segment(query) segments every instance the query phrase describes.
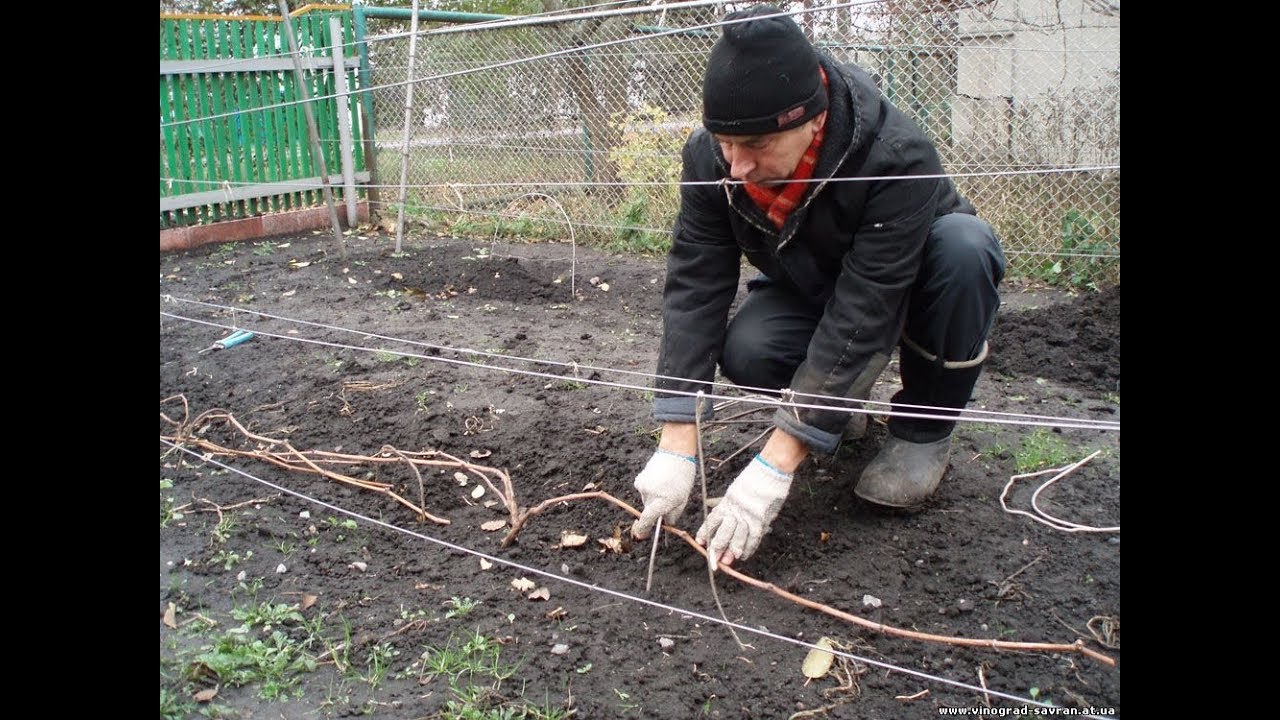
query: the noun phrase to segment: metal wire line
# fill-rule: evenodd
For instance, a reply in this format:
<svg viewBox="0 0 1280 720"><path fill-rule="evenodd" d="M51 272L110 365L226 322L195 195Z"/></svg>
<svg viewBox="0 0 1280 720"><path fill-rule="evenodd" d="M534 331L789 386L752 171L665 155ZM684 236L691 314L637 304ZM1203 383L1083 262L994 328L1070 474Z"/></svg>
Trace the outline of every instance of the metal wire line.
<svg viewBox="0 0 1280 720"><path fill-rule="evenodd" d="M947 685L980 694L992 695L1017 702L1042 707L1053 707L1047 703L1002 692L864 657L841 650L824 648L804 641L675 606L598 585L591 584L476 550L367 516L258 477L252 474L162 438L161 443L205 462L235 473L267 487L315 505L382 528L407 535L455 552L459 552L526 573L533 574L561 582L581 589L648 606L667 612L691 617L810 649L823 650L845 658L880 668Z"/></svg>
<svg viewBox="0 0 1280 720"><path fill-rule="evenodd" d="M524 213L496 212L476 210L456 207L427 205L418 203L408 203L407 207L420 210L478 215L503 219L520 219L564 225L571 224L576 227L587 227L620 230L640 231L670 235L673 231L669 228L653 228L653 227L567 221L563 219L551 217L537 217ZM1083 253L1048 251L1004 249L1005 256L1037 255L1060 257L1110 259L1122 257L1119 253ZM367 201L371 206L394 207L399 206L395 201Z"/></svg>
<svg viewBox="0 0 1280 720"><path fill-rule="evenodd" d="M785 11L769 15L762 15L668 30L639 36L634 36L557 50L533 56L523 57L468 69L352 90L347 94L357 94L407 85L413 83L434 81L464 75L478 73L546 59L581 53L598 48L620 45L684 33L690 30L717 28L763 18L799 15L856 6L879 0L855 0L850 2L793 11ZM160 124L161 129L178 125L188 124L229 117L241 114L302 104L308 100L296 100L278 103L271 106L224 112ZM338 93L318 95L309 98L313 103L338 97ZM455 32L460 30L442 29L432 33Z"/></svg>
<svg viewBox="0 0 1280 720"><path fill-rule="evenodd" d="M860 400L794 392L793 396L883 406L891 409L870 410L860 407L831 406L762 397L747 397L703 393L704 397L714 400L736 400L768 406L838 411L853 414L884 414L901 417L980 422L1001 424L1119 431L1119 422L989 411L964 408L960 416L935 414L939 411L951 411L955 409L921 405L896 404L897 408L909 408L923 412L905 412L892 409L896 405L886 401ZM163 300L223 310L362 336L459 354L478 355L502 360L556 366L574 370L573 380L587 384L648 392L653 390L652 384L638 385L581 377L577 371L588 370L643 377L649 380L656 378L682 380L715 387L731 388L742 391L773 394L776 390L709 381L700 381L642 372L555 361L539 360L465 348L455 348L417 341L408 340L251 310L164 295ZM199 319L161 311L161 316L177 320L226 329L249 329L258 335L292 341L364 352L393 352L398 355L463 366L562 381L568 376L513 367L493 365L435 355L395 351L270 332L247 326ZM662 390L667 394L697 397L697 391Z"/></svg>
<svg viewBox="0 0 1280 720"><path fill-rule="evenodd" d="M368 36L361 40L323 45L302 46L299 53L305 56L317 57L316 53L331 52L340 48L345 50L350 47L390 40L406 38L414 33L407 31L392 33L386 33ZM599 7L637 2L639 0L615 0L576 8L540 12L517 16L523 18L542 18L543 22L556 21L571 21L575 19L572 15L581 11ZM185 70L184 73L205 73L220 72L225 68L241 64L247 60L264 58L256 58L209 59L210 63ZM475 28L488 29L498 20L485 20L478 22L465 24L465 29L470 30ZM430 28L418 31L419 35L435 34L440 28ZM317 56L326 59L332 59L332 54ZM270 55L262 57L284 57L287 53L280 55ZM235 20L236 16L228 16L229 20Z"/></svg>
<svg viewBox="0 0 1280 720"><path fill-rule="evenodd" d="M545 187L589 187L612 186L629 187L652 186L735 186L747 183L726 178L719 180L691 181L558 181L537 180L477 183L450 182L446 183L411 183L404 186L410 188L460 188L464 189L520 187L532 186ZM1089 172L1120 170L1120 164L1077 167L930 174L914 175L894 175L863 177L842 177L799 179L788 181L794 183L820 183L898 181L977 177L998 177ZM257 184L248 181L206 180L192 180L161 176L160 182L182 182L226 187ZM272 184L283 193L319 189L320 185L283 181ZM359 188L398 188L402 186L389 184L360 184Z"/></svg>

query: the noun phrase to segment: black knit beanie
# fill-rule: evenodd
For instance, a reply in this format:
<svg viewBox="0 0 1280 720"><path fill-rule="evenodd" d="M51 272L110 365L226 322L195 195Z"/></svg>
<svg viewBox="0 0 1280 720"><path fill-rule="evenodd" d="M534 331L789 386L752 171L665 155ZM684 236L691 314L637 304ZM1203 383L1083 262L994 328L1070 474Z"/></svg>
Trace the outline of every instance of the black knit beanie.
<svg viewBox="0 0 1280 720"><path fill-rule="evenodd" d="M768 5L758 5L726 16L725 21L757 18L723 26L723 33L711 49L703 86L703 125L712 133L735 135L758 135L778 132L797 127L824 111L828 104L827 92L821 80L817 53L795 22L776 8Z"/></svg>

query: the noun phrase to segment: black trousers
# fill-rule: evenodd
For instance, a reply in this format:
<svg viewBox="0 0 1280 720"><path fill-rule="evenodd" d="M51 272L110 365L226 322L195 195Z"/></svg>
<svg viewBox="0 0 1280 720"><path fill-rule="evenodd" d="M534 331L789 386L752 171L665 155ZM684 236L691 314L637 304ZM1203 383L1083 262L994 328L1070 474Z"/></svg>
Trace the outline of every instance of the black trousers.
<svg viewBox="0 0 1280 720"><path fill-rule="evenodd" d="M944 371L941 362L970 360L978 357L995 319L1000 302L997 289L1008 264L991 225L975 216L960 213L941 216L933 222L925 245L921 270L910 295L904 335L938 359L932 363L900 343L903 390L893 397L894 402L962 409L968 401L981 367ZM796 369L803 362L811 339L822 316L823 309L763 278L750 282L748 296L730 322L720 363L722 374L738 385L779 389L789 386ZM948 436L955 422L892 417L889 430L898 437L915 442L929 442Z"/></svg>

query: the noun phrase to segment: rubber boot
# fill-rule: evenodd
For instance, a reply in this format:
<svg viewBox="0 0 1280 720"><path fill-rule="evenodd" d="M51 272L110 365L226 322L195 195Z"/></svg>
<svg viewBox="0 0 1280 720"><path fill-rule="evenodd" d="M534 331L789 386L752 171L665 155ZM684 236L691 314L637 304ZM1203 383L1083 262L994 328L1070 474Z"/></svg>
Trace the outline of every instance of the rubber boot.
<svg viewBox="0 0 1280 720"><path fill-rule="evenodd" d="M895 415L889 419L889 436L877 456L864 470L855 489L856 496L875 504L898 508L915 506L927 500L936 490L948 466L954 420L906 418ZM955 414L967 404L981 371L981 364L985 357L985 348L976 360L942 364L936 357L928 359L904 345L899 353L904 388L892 398L897 411L897 403L953 408L955 412L933 411L929 414ZM907 412L923 412L904 407ZM949 364L962 367L948 368Z"/></svg>

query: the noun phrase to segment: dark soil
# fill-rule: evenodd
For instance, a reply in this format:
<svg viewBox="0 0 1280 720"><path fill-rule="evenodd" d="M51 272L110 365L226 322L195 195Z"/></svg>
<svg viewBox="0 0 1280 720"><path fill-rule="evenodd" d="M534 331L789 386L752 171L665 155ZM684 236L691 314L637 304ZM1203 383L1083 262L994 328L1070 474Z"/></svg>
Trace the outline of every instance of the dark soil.
<svg viewBox="0 0 1280 720"><path fill-rule="evenodd" d="M832 706L825 717L936 718L940 707L980 707L980 694L859 662L856 690L842 690L835 674L807 683L800 670L807 648L742 631L745 650L718 624L497 564L483 571L476 557L365 521L344 529L344 515L161 445L161 503L159 611L174 603L176 630L160 623L161 689L189 707L196 690L219 688L204 713L236 718L464 717L448 678L421 679L420 656L478 633L501 641L501 658L519 668L480 700L478 707L499 708L572 708L578 718L653 717L785 718L798 711ZM656 361L665 262L578 250L575 269L567 245L507 246L444 238L418 239L396 258L388 238L354 239L343 260L319 234L224 250L212 248L161 257L160 399L184 395L191 416L219 407L256 434L289 441L294 448L374 455L387 444L404 451L437 450L509 471L522 506L594 486L639 507L632 481L655 447L647 378L582 367L652 372ZM928 507L913 513L881 511L856 500L851 487L887 432L880 420L865 438L804 466L772 531L742 571L808 599L901 628L971 638L1087 644L1119 660L1119 649L1101 646L1089 628L1109 627L1119 645L1120 533L1064 533L1002 511L998 498L1023 447L1057 442L1072 462L1099 448L1104 453L1040 495L1045 510L1082 524L1119 525L1120 433L970 422L959 425L949 474ZM648 547L642 543L613 554L596 541L630 525L630 515L597 499L562 504L534 518L508 549L480 524L507 517L500 507L486 507L446 469L424 475L425 509L452 522L432 525L383 495L241 457L218 458L236 469L349 511L523 565L687 611L718 617L702 559L674 537L660 546L651 594L644 594ZM1046 292L1006 304L991 340L991 358L971 406L988 410L1102 420L1119 420L1119 289L1072 299ZM830 636L865 658L1060 706L1120 709L1120 671L1080 655L971 649L886 637L721 576L717 587L729 620L807 642ZM232 612L266 603L300 604L304 595L316 597L287 633L327 639L309 649L317 668L290 675L281 700L259 682L241 686L195 660L216 638L241 624ZM715 426L705 437L708 458L724 458L768 426L758 423ZM344 471L388 483L416 503L419 483L403 464ZM197 355L226 331L169 315L257 330L260 336L232 349ZM719 496L750 455L743 453L708 475L709 493ZM254 444L213 424L192 429L225 445L253 450ZM550 591L549 601L530 601L510 584L525 575ZM390 669L380 683L370 681L373 657L391 646ZM886 400L895 390L896 364L879 380L874 397ZM564 377L531 376L440 361L477 362ZM589 536L583 548L557 547L566 529ZM470 613L448 617L453 597L480 601ZM1023 481L1011 494L1014 506L1027 507L1034 487ZM408 358L299 340L422 354ZM692 531L700 520L694 502L680 525ZM487 353L580 365L573 367L493 357ZM628 390L580 382L594 379L639 386ZM176 421L184 414L172 401L160 411ZM166 517L166 509L185 505L181 518Z"/></svg>

